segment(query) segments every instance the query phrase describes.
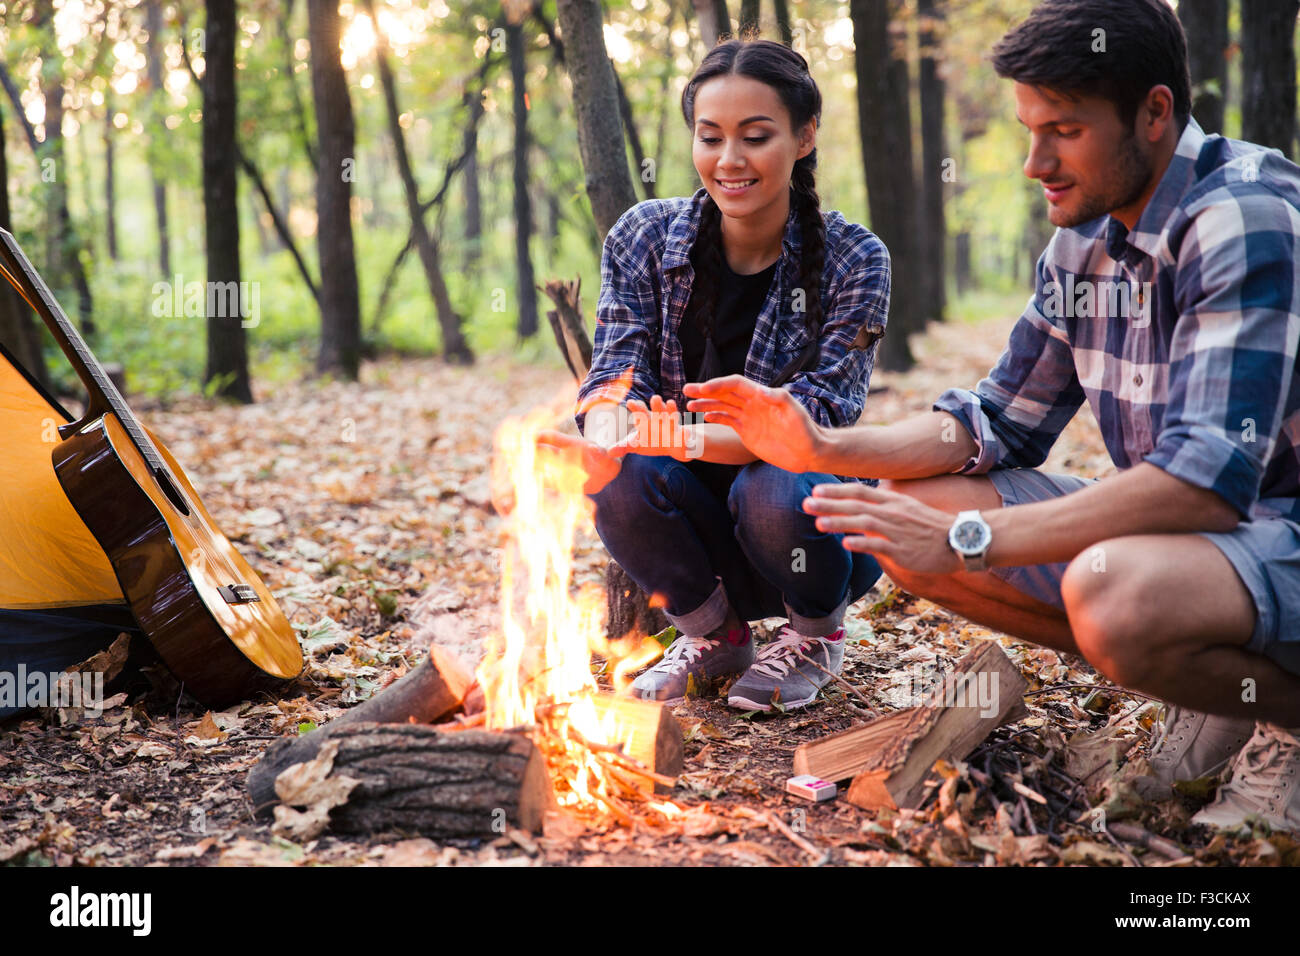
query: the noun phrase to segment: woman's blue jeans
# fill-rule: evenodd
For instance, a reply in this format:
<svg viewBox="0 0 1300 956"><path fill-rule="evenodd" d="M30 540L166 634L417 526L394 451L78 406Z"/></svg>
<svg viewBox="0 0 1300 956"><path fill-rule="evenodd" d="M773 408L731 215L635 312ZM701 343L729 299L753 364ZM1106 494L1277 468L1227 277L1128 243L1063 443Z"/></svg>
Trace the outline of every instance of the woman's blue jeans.
<svg viewBox="0 0 1300 956"><path fill-rule="evenodd" d="M619 475L592 499L596 506L595 527L610 554L646 593L662 595L668 617L681 633L700 637L721 627L730 606L742 621L785 615L802 635L823 636L840 628L847 606L866 594L882 572L873 556L844 550L841 535L821 532L801 505L815 485L839 481L829 474L788 472L763 462L732 466L633 454L625 456Z"/></svg>

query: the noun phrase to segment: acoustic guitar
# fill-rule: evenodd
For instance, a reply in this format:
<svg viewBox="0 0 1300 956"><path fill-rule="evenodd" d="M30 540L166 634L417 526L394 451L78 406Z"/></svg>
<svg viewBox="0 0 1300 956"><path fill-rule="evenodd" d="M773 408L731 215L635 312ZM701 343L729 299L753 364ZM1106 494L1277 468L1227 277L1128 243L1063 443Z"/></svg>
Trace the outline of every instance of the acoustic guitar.
<svg viewBox="0 0 1300 956"><path fill-rule="evenodd" d="M251 691L275 679L293 679L303 668L303 658L294 630L263 581L215 525L178 462L139 422L11 234L0 228L0 272L43 319L88 391L88 404L81 420L58 427L60 441L52 451L53 467L66 496L106 554L137 623L184 688L207 706L222 706L246 698Z"/></svg>

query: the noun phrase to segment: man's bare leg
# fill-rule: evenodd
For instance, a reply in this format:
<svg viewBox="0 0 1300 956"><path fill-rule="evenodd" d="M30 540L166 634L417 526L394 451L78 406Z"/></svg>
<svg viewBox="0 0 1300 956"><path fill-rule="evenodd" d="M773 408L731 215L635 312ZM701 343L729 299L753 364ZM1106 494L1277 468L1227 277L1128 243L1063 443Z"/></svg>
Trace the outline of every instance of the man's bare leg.
<svg viewBox="0 0 1300 956"><path fill-rule="evenodd" d="M1263 656L1243 649L1254 629L1256 611L1252 597L1224 554L1210 541L1196 534L1130 536L1102 542L1070 563L1061 587L1075 639L1089 663L1117 683L1199 711L1274 722L1290 728L1300 725L1300 679ZM1097 570L1096 552L1104 556L1103 570Z"/></svg>
<svg viewBox="0 0 1300 956"><path fill-rule="evenodd" d="M1080 653L1072 635L1066 615L1058 608L1028 596L988 572L960 572L950 575L919 574L896 566L877 554L877 560L890 579L905 590L941 605L972 621L1029 641L1072 653ZM946 475L933 478L881 482L881 487L907 494L935 508L956 514L961 511L974 509L985 511L1002 507L1001 496L987 477Z"/></svg>
<svg viewBox="0 0 1300 956"><path fill-rule="evenodd" d="M1223 553L1208 540L1196 534L1132 536L1101 542L1072 561L1061 584L1067 612L1028 597L987 572L946 575L918 575L878 558L883 569L900 586L977 622L1032 642L1079 654L1115 683L1200 711L1275 722L1288 727L1300 726L1300 680L1267 658L1243 649L1254 628L1255 608L1251 596ZM880 483L884 488L908 494L936 508L951 512L1000 508L1002 499L987 477L951 476Z"/></svg>

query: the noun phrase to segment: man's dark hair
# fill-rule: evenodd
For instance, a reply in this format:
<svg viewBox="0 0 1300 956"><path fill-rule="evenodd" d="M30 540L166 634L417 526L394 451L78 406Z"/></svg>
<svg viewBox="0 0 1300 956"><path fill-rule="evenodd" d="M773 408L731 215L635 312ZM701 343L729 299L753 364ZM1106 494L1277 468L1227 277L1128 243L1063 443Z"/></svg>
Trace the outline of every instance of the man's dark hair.
<svg viewBox="0 0 1300 956"><path fill-rule="evenodd" d="M1173 93L1175 117L1181 130L1191 113L1191 97L1185 33L1175 13L1164 0L1043 0L1025 20L1006 33L993 48L992 63L999 76L1071 97L1082 95L1100 96L1114 103L1125 127L1131 130L1139 105L1153 86L1167 85Z"/></svg>

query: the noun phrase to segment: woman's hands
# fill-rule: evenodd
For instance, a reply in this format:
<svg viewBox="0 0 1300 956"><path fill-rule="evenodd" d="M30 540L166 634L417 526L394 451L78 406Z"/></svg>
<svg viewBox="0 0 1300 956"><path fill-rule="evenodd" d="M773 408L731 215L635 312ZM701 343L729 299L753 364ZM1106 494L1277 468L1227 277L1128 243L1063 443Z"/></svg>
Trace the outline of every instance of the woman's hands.
<svg viewBox="0 0 1300 956"><path fill-rule="evenodd" d="M651 396L649 406L639 400L629 400L626 404L630 427L629 433L609 450L612 455L621 456L630 453L652 456L664 456L683 461L698 457L697 437L690 426L683 425L675 400L664 401L659 395Z"/></svg>
<svg viewBox="0 0 1300 956"><path fill-rule="evenodd" d="M691 400L687 405L689 411L703 413L705 422L729 425L739 436L745 447L757 457L787 471L799 473L818 470L816 460L821 428L797 400L785 389L764 386L738 375L731 375L705 382L685 384L684 392Z"/></svg>
<svg viewBox="0 0 1300 956"><path fill-rule="evenodd" d="M597 494L617 476L621 468L621 457L615 455L600 445L583 437L569 435L555 430L541 430L536 437L536 442L539 447L560 455L582 468L587 476L583 491L588 495Z"/></svg>

